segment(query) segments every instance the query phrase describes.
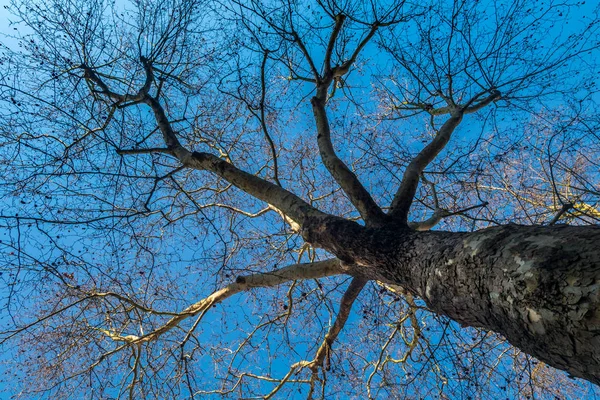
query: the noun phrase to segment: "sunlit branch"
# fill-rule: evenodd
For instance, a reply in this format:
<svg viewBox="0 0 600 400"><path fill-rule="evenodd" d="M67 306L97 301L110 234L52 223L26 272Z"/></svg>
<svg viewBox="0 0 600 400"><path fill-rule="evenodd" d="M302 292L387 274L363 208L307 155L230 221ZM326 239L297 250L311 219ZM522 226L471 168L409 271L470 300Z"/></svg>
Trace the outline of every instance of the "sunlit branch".
<svg viewBox="0 0 600 400"><path fill-rule="evenodd" d="M201 170L206 170L214 173L232 184L238 188L253 196L270 204L282 212L300 226L308 215L325 215L294 194L280 187L254 175L248 173L237 168L231 164L211 154L195 152L186 155L184 159L180 159L185 166Z"/></svg>
<svg viewBox="0 0 600 400"><path fill-rule="evenodd" d="M250 378L266 382L280 384L285 378L284 384L289 383L310 384L311 381L304 379L290 379L290 375L286 374L284 378L277 379L269 376L259 375L247 372L244 372L236 376L237 380L230 388L221 390L203 391L199 391L194 394L204 395L217 394L223 395L231 393L237 389L245 378ZM295 372L298 367L293 367Z"/></svg>
<svg viewBox="0 0 600 400"><path fill-rule="evenodd" d="M160 336L176 327L185 320L196 315L201 319L211 307L236 294L255 288L261 288L277 286L290 281L297 280L315 279L342 274L339 261L335 259L328 260L311 263L294 264L271 272L238 277L235 282L213 293L209 296L191 305L168 321L163 325L152 332L141 336L131 335L123 335L113 331L101 330L113 340L131 343L141 343L155 340Z"/></svg>
<svg viewBox="0 0 600 400"><path fill-rule="evenodd" d="M378 371L382 370L387 362L398 363L405 363L414 351L418 343L421 336L421 328L418 320L416 316L416 311L420 308L415 304L413 296L407 293L404 298L409 305L407 313L399 320L383 346L382 347L377 360L373 366L373 370L369 376L366 383L369 399L371 399L371 384L372 380ZM389 345L393 343L395 338L398 333L400 333L407 348L407 350L401 358L395 359L386 354ZM410 341L407 340L402 331L403 325L407 319L410 319L413 334Z"/></svg>
<svg viewBox="0 0 600 400"><path fill-rule="evenodd" d="M152 109L159 129L166 145L167 149L130 149L118 150L122 154L136 154L152 152L170 153L181 161L184 166L212 172L231 183L235 186L251 195L272 205L294 221L297 225L301 225L307 215L324 214L319 211L292 193L259 177L238 169L231 164L213 155L206 153L191 152L182 145L167 116L163 107L157 98L150 96L147 89L143 87L138 97ZM92 81L102 89L102 93L119 101L124 101L131 98L117 94L111 91L92 69L82 66L85 72L86 77ZM143 59L148 78L145 83L151 82L151 68L150 61Z"/></svg>
<svg viewBox="0 0 600 400"><path fill-rule="evenodd" d="M306 367L305 362L300 362L291 366L291 367L286 375L280 380L278 384L270 393L263 397L264 400L267 400L273 398L278 391L288 382L294 373L303 368Z"/></svg>
<svg viewBox="0 0 600 400"><path fill-rule="evenodd" d="M140 363L141 357L141 351L140 346L135 346L131 348L132 352L132 356L134 359L134 364L132 368L132 379L128 386L129 392L129 398L132 399L134 398L135 388L138 382L139 378Z"/></svg>
<svg viewBox="0 0 600 400"><path fill-rule="evenodd" d="M208 204L199 205L199 209L202 209L216 207L226 209L247 217L251 218L255 218L261 216L270 211L276 211L273 206L268 206L254 213L242 210L242 209L231 206L231 205L219 203L212 203Z"/></svg>
<svg viewBox="0 0 600 400"><path fill-rule="evenodd" d="M191 168L210 171L247 193L276 207L298 224L302 224L307 215L323 215L323 213L314 208L294 194L280 187L254 175L241 170L237 168L228 162L208 153L192 152L185 148L180 142L167 117L163 108L156 98L146 96L145 101L151 108L168 149L172 151L174 156L185 166Z"/></svg>

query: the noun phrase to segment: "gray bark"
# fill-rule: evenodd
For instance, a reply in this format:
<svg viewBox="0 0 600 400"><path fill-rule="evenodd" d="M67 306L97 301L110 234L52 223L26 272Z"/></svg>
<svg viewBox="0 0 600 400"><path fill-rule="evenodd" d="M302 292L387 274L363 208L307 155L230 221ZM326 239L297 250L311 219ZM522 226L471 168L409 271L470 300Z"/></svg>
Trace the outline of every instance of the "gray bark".
<svg viewBox="0 0 600 400"><path fill-rule="evenodd" d="M312 218L304 224L303 233L306 240L333 253L341 259L348 273L400 286L423 299L432 311L449 317L464 326L479 327L502 334L513 345L548 364L600 385L600 250L600 227L506 225L469 233L439 232L418 232L395 225L375 229L365 228L357 224L337 218Z"/></svg>

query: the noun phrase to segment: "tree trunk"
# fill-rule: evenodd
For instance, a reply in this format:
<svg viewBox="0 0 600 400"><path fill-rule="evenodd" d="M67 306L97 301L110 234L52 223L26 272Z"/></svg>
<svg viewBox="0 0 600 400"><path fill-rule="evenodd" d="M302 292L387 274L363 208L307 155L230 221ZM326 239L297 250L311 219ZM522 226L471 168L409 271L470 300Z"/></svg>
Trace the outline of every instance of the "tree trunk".
<svg viewBox="0 0 600 400"><path fill-rule="evenodd" d="M335 218L307 220L302 230L306 240L333 253L344 262L348 273L399 285L423 299L434 312L445 315L465 326L481 327L504 335L512 345L548 364L600 385L600 227L506 225L469 233L437 232L416 232L403 227L386 226L376 229L368 229L351 222Z"/></svg>

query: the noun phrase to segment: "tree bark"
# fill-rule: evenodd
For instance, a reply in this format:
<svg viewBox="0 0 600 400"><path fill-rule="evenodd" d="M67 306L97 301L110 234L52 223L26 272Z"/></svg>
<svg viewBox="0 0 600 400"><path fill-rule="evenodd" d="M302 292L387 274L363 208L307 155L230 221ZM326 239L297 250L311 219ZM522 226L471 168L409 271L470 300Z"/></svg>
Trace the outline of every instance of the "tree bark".
<svg viewBox="0 0 600 400"><path fill-rule="evenodd" d="M471 233L439 232L417 232L398 225L375 229L365 228L355 223L336 218L312 218L303 225L303 234L306 240L333 253L343 261L343 267L349 273L401 286L423 299L432 311L449 317L464 326L479 327L502 334L516 347L548 364L600 385L600 279L600 226L532 226L508 225L491 228Z"/></svg>

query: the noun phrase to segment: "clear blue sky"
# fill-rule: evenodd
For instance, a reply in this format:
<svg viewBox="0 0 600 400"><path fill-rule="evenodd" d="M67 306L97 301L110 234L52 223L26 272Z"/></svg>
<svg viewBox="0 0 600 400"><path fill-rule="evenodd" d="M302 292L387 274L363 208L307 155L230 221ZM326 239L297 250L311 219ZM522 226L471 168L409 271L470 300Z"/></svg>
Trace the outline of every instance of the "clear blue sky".
<svg viewBox="0 0 600 400"><path fill-rule="evenodd" d="M8 27L8 13L4 7L4 6L8 4L8 0L0 0L0 28L5 33L9 35L14 33L13 27ZM273 371L273 375L277 376L281 376L283 373L287 372L288 366L281 362L281 371ZM10 40L0 39L0 41L4 43L9 45L15 41ZM211 322L211 318L207 318L206 323ZM0 374L4 372L0 364ZM593 4L593 1L588 2ZM239 321L243 323L245 321ZM0 386L0 390L2 389Z"/></svg>

